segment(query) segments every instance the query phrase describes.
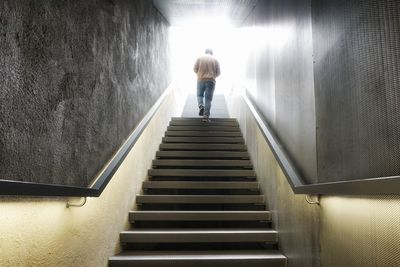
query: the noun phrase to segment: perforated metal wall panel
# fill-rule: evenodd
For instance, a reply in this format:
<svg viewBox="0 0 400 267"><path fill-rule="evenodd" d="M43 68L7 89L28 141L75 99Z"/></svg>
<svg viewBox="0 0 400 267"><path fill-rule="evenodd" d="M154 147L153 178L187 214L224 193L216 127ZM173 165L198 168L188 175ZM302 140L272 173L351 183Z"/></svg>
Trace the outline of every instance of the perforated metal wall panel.
<svg viewBox="0 0 400 267"><path fill-rule="evenodd" d="M321 254L321 266L326 267L337 267L341 266L362 267L396 267L400 265L400 196L355 197L324 197L321 201L321 232L320 236Z"/></svg>
<svg viewBox="0 0 400 267"><path fill-rule="evenodd" d="M278 164L274 156L249 109L245 102L240 98L228 98L227 102L230 107L231 115L237 117L242 131L245 137L247 147L262 190L267 200L269 210L271 210L273 219L273 227L278 230L279 247L283 254L288 257L288 267L320 267L320 242L319 233L320 220L319 213L321 208L317 205L309 205L305 200L303 195L295 195L292 190ZM343 265L338 265L334 267L346 267Z"/></svg>
<svg viewBox="0 0 400 267"><path fill-rule="evenodd" d="M311 5L310 0L275 0L273 1L259 1L256 7L249 17L245 24L248 27L253 27L257 32L258 39L252 41L260 43L255 47L254 63L248 64L249 68L247 80L255 80L255 86L246 84L248 94L261 113L264 118L273 128L292 160L309 183L317 183L316 142L313 66L312 54ZM250 40L249 46L253 45Z"/></svg>
<svg viewBox="0 0 400 267"><path fill-rule="evenodd" d="M400 175L400 34L400 2L396 0L378 0L356 1L334 0L314 0L312 4L312 17L314 56L315 63L314 67L316 98L318 167L319 182L358 179L373 177Z"/></svg>
<svg viewBox="0 0 400 267"><path fill-rule="evenodd" d="M242 130L245 134L246 144L263 191L268 201L269 208L272 212L274 226L279 232L279 240L282 251L288 258L288 266L296 267L399 267L400 257L400 195L382 196L321 196L319 205L310 205L305 202L304 195L294 195L289 185L252 116L241 100L228 99L228 104L232 115L238 117Z"/></svg>

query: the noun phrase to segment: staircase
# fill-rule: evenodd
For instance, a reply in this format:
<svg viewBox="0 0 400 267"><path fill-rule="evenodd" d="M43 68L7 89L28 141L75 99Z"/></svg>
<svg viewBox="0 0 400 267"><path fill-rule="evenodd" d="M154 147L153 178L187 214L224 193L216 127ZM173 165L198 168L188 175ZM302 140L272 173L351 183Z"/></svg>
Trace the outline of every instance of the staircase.
<svg viewBox="0 0 400 267"><path fill-rule="evenodd" d="M129 219L133 229L120 233L120 240L123 246L123 252L109 259L109 267L133 266L142 267L177 266L186 267L215 266L282 267L287 266L286 259L277 249L277 232L271 228L271 214L266 209L264 197L261 192L238 124L235 119L214 119L208 123L203 123L199 118L172 118L153 163L153 168L148 171L149 180L143 183L143 194L136 197L137 210L129 212Z"/></svg>

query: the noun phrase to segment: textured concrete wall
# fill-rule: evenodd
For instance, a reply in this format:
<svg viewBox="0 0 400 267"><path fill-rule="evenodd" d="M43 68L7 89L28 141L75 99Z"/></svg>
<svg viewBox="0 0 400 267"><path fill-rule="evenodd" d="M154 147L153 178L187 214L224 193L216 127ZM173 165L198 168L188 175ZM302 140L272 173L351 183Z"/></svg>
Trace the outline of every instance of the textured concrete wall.
<svg viewBox="0 0 400 267"><path fill-rule="evenodd" d="M256 39L248 41L252 49L247 72L247 84L248 94L260 111L266 121L273 127L291 158L308 182L316 182L317 175L316 148L316 136L314 90L311 25L311 4L309 0L279 0L275 1L260 1L245 23L245 28L252 32Z"/></svg>
<svg viewBox="0 0 400 267"><path fill-rule="evenodd" d="M334 181L400 175L400 149L399 145L400 127L399 115L400 111L400 2L396 0L381 1L377 0L356 1L328 0L313 1L312 9L314 54L315 58L315 82L318 137L318 170L320 182Z"/></svg>
<svg viewBox="0 0 400 267"><path fill-rule="evenodd" d="M304 195L295 195L292 190L285 177L251 113L246 104L240 96L228 98L228 105L232 117L238 118L243 133L245 137L247 147L259 181L264 194L267 200L268 208L272 212L273 222L273 227L278 230L279 246L281 250L288 258L288 267L320 267L320 248L319 237L320 217L319 219L320 208L316 205L309 205L305 200Z"/></svg>
<svg viewBox="0 0 400 267"><path fill-rule="evenodd" d="M24 267L28 266L61 267L96 267L107 266L108 257L119 251L119 232L127 228L128 212L134 207L136 194L140 192L143 180L147 177L147 173L171 117L180 115L183 106L180 100L180 93L173 91L167 97L126 158L102 194L100 198L89 198L87 204L80 208L66 208L66 199L58 199L0 198L0 267ZM71 200L79 203L79 198Z"/></svg>
<svg viewBox="0 0 400 267"><path fill-rule="evenodd" d="M153 6L151 1L95 0L82 1L20 0L4 0L0 4L0 179L86 186L110 158L169 84L168 63L168 24Z"/></svg>

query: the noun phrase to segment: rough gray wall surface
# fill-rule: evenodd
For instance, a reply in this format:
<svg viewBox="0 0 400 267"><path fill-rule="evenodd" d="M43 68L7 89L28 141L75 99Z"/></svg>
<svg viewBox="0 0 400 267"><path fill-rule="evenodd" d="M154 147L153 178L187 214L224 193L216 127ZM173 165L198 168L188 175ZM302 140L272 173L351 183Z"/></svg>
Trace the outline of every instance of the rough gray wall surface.
<svg viewBox="0 0 400 267"><path fill-rule="evenodd" d="M252 55L254 62L249 64L250 68L247 72L247 80L255 80L255 88L248 89L248 94L262 114L265 119L272 127L281 141L294 163L300 171L307 182L317 182L316 131L314 85L313 70L311 16L311 0L274 0L272 1L259 1L256 7L246 22L246 27L255 27L258 38L257 42L265 42L254 50L256 55ZM273 33L270 37L266 35ZM263 41L266 37L267 41Z"/></svg>
<svg viewBox="0 0 400 267"><path fill-rule="evenodd" d="M145 114L166 88L169 82L169 70L168 24L153 6L151 1L89 0L85 1L17 0L4 0L0 4L0 179L83 186L87 186L94 177L120 146Z"/></svg>
<svg viewBox="0 0 400 267"><path fill-rule="evenodd" d="M400 2L396 0L381 1L377 0L358 1L332 0L314 0L312 4L313 38L315 61L315 83L317 120L318 174L320 182L358 179L385 176L400 175L400 122L399 118L400 110Z"/></svg>

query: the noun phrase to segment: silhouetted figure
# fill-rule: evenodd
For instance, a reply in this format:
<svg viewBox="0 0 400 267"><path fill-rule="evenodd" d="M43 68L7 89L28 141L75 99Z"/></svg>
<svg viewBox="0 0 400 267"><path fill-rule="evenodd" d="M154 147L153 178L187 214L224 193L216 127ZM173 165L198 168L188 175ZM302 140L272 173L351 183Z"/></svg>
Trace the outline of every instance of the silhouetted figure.
<svg viewBox="0 0 400 267"><path fill-rule="evenodd" d="M203 116L202 121L209 122L211 103L212 100L216 82L216 77L220 76L220 68L218 60L213 57L213 52L210 48L205 50L205 55L198 58L194 66L194 71L197 75L197 96L199 111L199 115Z"/></svg>

